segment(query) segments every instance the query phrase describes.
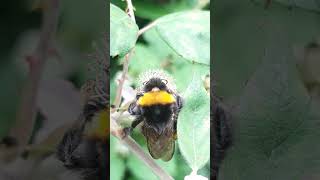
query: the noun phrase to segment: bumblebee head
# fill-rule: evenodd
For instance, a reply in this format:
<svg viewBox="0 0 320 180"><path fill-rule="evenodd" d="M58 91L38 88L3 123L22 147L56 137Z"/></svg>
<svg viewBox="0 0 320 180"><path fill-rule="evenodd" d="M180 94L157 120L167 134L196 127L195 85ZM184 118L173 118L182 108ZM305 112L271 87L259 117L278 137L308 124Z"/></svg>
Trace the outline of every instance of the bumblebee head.
<svg viewBox="0 0 320 180"><path fill-rule="evenodd" d="M145 92L149 92L164 91L168 91L168 89L167 85L168 81L165 79L156 78L152 78L146 82L144 82L144 84L143 91Z"/></svg>
<svg viewBox="0 0 320 180"><path fill-rule="evenodd" d="M176 92L175 84L173 83L173 79L167 74L164 71L160 70L151 70L153 71L148 71L141 75L139 79L140 85L140 92L141 96L138 97L137 101L138 105L142 106L163 105L171 104L175 102L176 102L175 94Z"/></svg>
<svg viewBox="0 0 320 180"><path fill-rule="evenodd" d="M176 87L173 78L168 74L162 70L150 70L143 73L139 76L139 90L144 92L148 92L152 91L153 88L158 88L159 90L168 91L174 93L176 93Z"/></svg>

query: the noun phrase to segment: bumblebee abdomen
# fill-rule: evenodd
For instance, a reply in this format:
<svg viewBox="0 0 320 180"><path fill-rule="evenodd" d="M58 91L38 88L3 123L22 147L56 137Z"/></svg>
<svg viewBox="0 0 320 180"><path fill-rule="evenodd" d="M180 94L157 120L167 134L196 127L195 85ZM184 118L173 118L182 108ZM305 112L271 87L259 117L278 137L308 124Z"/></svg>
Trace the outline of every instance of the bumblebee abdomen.
<svg viewBox="0 0 320 180"><path fill-rule="evenodd" d="M175 133L173 117L172 105L168 104L166 105L156 105L144 107L142 109L142 114L145 119L145 123L142 127L142 132L147 140L148 149L151 155L155 160L160 158L165 161L169 161L172 157L174 152L175 145L175 139L174 135Z"/></svg>
<svg viewBox="0 0 320 180"><path fill-rule="evenodd" d="M160 131L159 133L163 131L163 130L171 119L172 119L172 113L173 115L172 109L170 104L166 105L156 105L144 107L142 107L142 113L145 119L147 124L152 127Z"/></svg>

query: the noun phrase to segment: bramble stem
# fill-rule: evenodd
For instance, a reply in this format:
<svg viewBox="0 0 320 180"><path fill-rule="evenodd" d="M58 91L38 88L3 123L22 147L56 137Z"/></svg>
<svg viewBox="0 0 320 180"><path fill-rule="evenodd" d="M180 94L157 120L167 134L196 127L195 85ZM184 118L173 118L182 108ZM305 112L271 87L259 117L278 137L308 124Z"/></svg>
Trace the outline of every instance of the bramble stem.
<svg viewBox="0 0 320 180"><path fill-rule="evenodd" d="M156 21L154 21L152 22L146 26L139 30L138 35L139 36L146 32L147 31L152 28L156 25Z"/></svg>
<svg viewBox="0 0 320 180"><path fill-rule="evenodd" d="M150 155L146 154L143 150L136 142L136 141L129 136L123 137L123 133L122 129L120 129L117 123L117 119L115 119L111 117L111 134L119 139L119 141L127 147L142 161L162 180L173 180L173 178L157 164L156 163L152 158Z"/></svg>
<svg viewBox="0 0 320 180"><path fill-rule="evenodd" d="M41 79L43 70L47 59L49 55L50 50L53 46L54 37L56 32L58 22L59 8L60 0L50 0L44 11L42 23L42 29L38 43L33 53L25 58L28 63L30 70L27 80L22 92L22 97L20 106L17 112L17 118L14 127L10 131L9 135L16 138L20 148L24 149L23 148L27 145L33 130L37 108L37 97L38 89Z"/></svg>

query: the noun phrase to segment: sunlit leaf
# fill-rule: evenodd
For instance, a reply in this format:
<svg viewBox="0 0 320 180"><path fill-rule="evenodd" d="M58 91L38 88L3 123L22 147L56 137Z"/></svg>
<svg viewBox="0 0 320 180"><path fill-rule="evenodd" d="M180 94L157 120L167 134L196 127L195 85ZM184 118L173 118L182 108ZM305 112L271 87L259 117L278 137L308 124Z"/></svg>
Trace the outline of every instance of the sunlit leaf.
<svg viewBox="0 0 320 180"><path fill-rule="evenodd" d="M45 117L45 119L40 130L37 132L37 136L35 137L35 141L38 142L42 140L48 136L52 132L57 128L67 123L71 123L77 120L78 116L81 111L81 102L80 93L73 85L73 84L67 81L59 79L47 79L41 82L39 89L37 103L41 112Z"/></svg>
<svg viewBox="0 0 320 180"><path fill-rule="evenodd" d="M156 25L156 29L162 38L176 53L189 61L209 65L210 63L210 13L207 11L191 11L187 12L181 12L172 14L162 17L158 19Z"/></svg>
<svg viewBox="0 0 320 180"><path fill-rule="evenodd" d="M128 53L134 46L136 42L139 28L126 13L116 6L112 4L110 4L110 54L112 57L117 56L117 55L122 56Z"/></svg>
<svg viewBox="0 0 320 180"><path fill-rule="evenodd" d="M198 64L193 64L191 65L190 63L180 56L171 48L168 45L160 36L157 32L156 29L151 29L144 34L143 35L144 39L148 42L148 51L154 55L155 56L157 56L157 60L160 62L159 67L161 64L161 67L169 72L174 76L177 87L180 92L184 91L188 85L188 84L192 79L192 77L189 72L191 72L193 67L194 68L201 68L203 69L202 73L208 73L209 71L209 67ZM145 59L146 62L149 59ZM146 63L150 63L152 62L148 62ZM188 76L185 75L187 74Z"/></svg>
<svg viewBox="0 0 320 180"><path fill-rule="evenodd" d="M193 76L193 80L190 82L189 86L186 91L183 95L184 99L184 106L179 116L177 128L178 134L178 141L180 150L182 154L188 163L191 168L196 171L203 167L208 161L210 157L210 121L209 117L210 113L210 99L201 83L201 79L196 71Z"/></svg>
<svg viewBox="0 0 320 180"><path fill-rule="evenodd" d="M140 73L150 69L155 69L160 67L161 65L161 59L158 58L156 54L157 53L152 52L147 46L141 44L137 44L135 48L135 50L130 61L130 73L133 77L137 78ZM143 67L142 65L143 63Z"/></svg>

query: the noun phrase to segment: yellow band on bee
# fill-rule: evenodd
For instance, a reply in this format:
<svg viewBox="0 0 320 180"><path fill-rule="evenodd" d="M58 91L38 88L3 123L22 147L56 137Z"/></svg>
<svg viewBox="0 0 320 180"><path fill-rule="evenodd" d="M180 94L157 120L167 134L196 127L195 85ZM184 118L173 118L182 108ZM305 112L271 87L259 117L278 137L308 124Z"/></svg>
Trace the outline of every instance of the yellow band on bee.
<svg viewBox="0 0 320 180"><path fill-rule="evenodd" d="M106 139L109 133L109 118L107 110L103 110L99 112L98 112L89 124L86 125L86 129L85 132L86 136L90 137L91 138Z"/></svg>
<svg viewBox="0 0 320 180"><path fill-rule="evenodd" d="M138 99L138 105L143 106L160 105L170 104L175 102L176 101L174 96L166 91L158 91L154 92L148 92L146 93Z"/></svg>

